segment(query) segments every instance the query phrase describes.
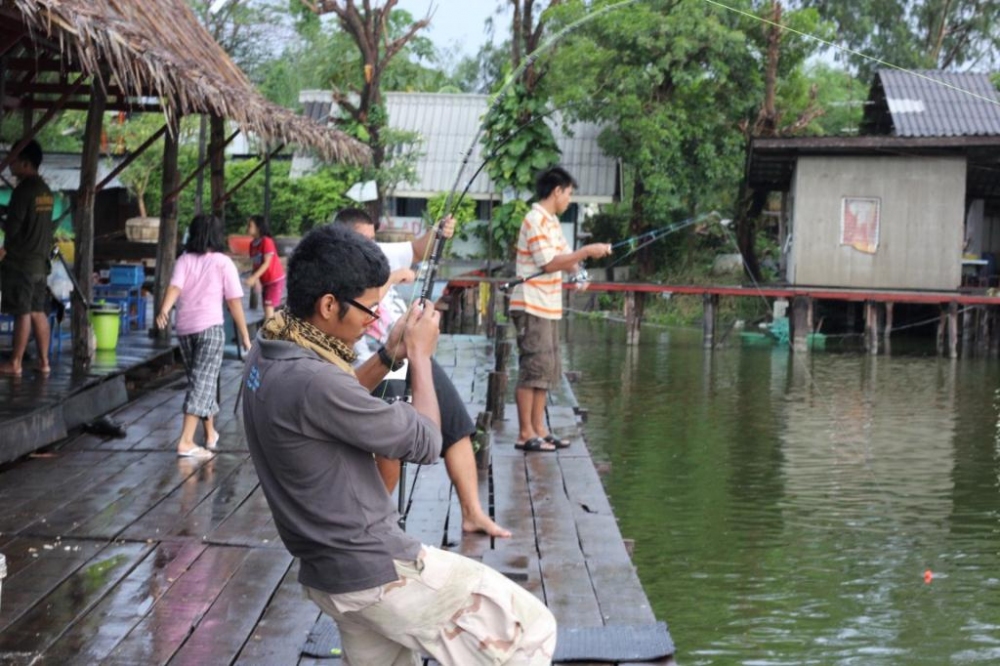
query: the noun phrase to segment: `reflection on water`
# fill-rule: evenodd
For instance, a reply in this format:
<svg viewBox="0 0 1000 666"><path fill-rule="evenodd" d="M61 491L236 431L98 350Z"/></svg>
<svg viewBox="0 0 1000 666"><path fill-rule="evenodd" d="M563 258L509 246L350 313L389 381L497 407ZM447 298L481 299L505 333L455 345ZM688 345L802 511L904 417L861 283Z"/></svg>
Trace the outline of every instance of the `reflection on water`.
<svg viewBox="0 0 1000 666"><path fill-rule="evenodd" d="M629 350L621 326L575 319L568 327L573 342L564 346L567 366L584 374L575 388L579 402L591 411L586 434L596 458L612 463L605 482L625 536L636 540L635 565L658 616L670 623L681 664L895 664L1000 663L1000 374L995 360L818 353L803 358L765 349L702 351L700 332L645 330L643 345Z"/></svg>

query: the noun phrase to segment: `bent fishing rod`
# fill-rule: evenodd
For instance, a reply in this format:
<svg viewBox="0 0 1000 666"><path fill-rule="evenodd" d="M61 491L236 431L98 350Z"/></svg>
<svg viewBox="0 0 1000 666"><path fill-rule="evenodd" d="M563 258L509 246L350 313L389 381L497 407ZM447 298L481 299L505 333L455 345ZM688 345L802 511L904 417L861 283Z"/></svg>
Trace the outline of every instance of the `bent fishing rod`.
<svg viewBox="0 0 1000 666"><path fill-rule="evenodd" d="M722 220L718 212L713 211L699 216L695 216L661 227L648 231L612 244L612 252L628 246L629 251L614 261L609 267L615 266L625 259L646 247L677 231L714 219L718 220L724 226L728 226L729 220ZM502 291L506 292L523 283L545 275L548 271L541 270L537 272L505 283L499 286ZM590 281L589 273L584 269L582 269L566 282L570 284Z"/></svg>

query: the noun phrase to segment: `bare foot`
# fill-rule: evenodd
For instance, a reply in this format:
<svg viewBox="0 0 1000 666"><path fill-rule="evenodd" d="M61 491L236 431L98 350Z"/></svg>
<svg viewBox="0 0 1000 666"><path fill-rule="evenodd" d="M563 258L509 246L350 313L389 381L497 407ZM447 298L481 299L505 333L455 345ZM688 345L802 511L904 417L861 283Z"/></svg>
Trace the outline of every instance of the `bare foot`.
<svg viewBox="0 0 1000 666"><path fill-rule="evenodd" d="M19 377L22 375L22 369L20 364L15 365L13 362L7 362L0 365L0 375L3 375Z"/></svg>
<svg viewBox="0 0 1000 666"><path fill-rule="evenodd" d="M45 365L39 365L37 369L39 373L45 375L49 375L51 372L51 366L47 364Z"/></svg>
<svg viewBox="0 0 1000 666"><path fill-rule="evenodd" d="M498 525L486 515L480 512L477 516L463 517L462 528L463 532L468 532L472 533L477 532L484 533L489 536L501 538L508 538L512 535L510 531Z"/></svg>

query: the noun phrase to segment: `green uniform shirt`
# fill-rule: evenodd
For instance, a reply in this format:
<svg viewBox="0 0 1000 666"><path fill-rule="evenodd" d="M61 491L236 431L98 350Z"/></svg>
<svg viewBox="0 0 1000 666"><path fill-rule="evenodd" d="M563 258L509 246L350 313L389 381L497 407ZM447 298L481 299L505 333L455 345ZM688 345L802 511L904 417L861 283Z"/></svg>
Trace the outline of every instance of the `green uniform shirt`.
<svg viewBox="0 0 1000 666"><path fill-rule="evenodd" d="M52 216L54 204L53 194L42 178L36 175L23 178L15 188L11 196L5 228L5 237L4 244L7 254L4 260L8 268L13 268L27 274L44 275L49 272L49 257L53 242Z"/></svg>

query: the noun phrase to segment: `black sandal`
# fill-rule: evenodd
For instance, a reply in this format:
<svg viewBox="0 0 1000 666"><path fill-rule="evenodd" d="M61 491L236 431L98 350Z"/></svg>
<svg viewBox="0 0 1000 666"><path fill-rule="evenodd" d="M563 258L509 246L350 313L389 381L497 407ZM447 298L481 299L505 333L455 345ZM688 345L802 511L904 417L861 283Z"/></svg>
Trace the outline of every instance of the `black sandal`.
<svg viewBox="0 0 1000 666"><path fill-rule="evenodd" d="M557 449L561 449L570 448L571 442L567 440L562 440L554 436L550 433L544 437L544 441L554 445Z"/></svg>
<svg viewBox="0 0 1000 666"><path fill-rule="evenodd" d="M522 443L515 443L514 448L526 452L524 453L535 452L554 452L557 448L546 448L546 444L551 444L540 437L533 437Z"/></svg>

